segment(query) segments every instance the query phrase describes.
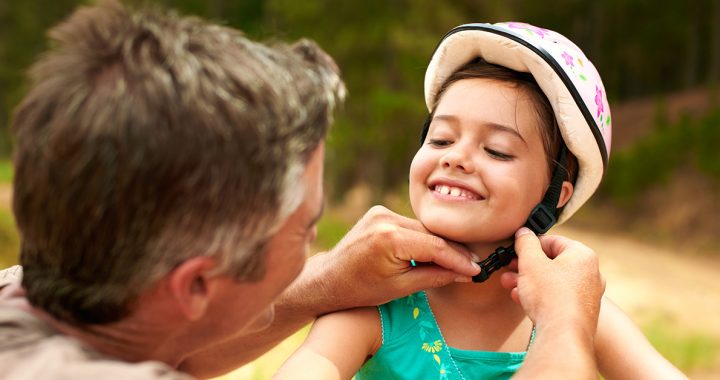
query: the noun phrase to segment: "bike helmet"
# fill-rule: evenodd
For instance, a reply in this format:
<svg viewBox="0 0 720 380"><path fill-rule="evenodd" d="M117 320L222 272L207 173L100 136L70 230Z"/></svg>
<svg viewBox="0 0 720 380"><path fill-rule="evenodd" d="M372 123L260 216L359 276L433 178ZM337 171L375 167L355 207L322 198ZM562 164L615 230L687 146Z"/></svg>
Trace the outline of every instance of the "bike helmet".
<svg viewBox="0 0 720 380"><path fill-rule="evenodd" d="M607 166L611 141L611 118L605 90L597 70L578 47L565 37L553 31L518 22L507 22L494 24L477 23L461 25L453 29L442 38L433 55L426 72L424 84L426 105L431 113L439 89L449 76L468 62L479 57L488 62L517 71L530 73L549 100L566 147L574 154L578 161L578 173L572 197L542 233L549 229L552 224L564 222L584 204L596 190Z"/></svg>

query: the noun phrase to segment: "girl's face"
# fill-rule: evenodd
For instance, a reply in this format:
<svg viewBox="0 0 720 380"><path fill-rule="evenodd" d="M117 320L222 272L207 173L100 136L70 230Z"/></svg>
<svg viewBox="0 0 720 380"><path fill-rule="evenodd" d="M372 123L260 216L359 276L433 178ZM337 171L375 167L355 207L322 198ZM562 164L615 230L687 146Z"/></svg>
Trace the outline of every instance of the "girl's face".
<svg viewBox="0 0 720 380"><path fill-rule="evenodd" d="M432 232L449 239L464 243L490 243L507 239L525 222L531 211L542 199L550 181L547 162L540 134L541 125L536 115L535 105L523 89L499 81L486 79L465 79L454 83L446 90L437 107L426 139L412 161L409 177L409 185L411 205L418 219Z"/></svg>

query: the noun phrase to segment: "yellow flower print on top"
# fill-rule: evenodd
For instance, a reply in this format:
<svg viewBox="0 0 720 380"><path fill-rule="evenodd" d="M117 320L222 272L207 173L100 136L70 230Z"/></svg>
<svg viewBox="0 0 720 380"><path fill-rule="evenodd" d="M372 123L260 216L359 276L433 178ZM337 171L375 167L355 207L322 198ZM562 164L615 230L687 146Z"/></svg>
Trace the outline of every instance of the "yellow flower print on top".
<svg viewBox="0 0 720 380"><path fill-rule="evenodd" d="M435 340L435 341L431 343L425 342L422 345L422 349L427 352L432 353L436 353L442 350L443 344L441 340Z"/></svg>

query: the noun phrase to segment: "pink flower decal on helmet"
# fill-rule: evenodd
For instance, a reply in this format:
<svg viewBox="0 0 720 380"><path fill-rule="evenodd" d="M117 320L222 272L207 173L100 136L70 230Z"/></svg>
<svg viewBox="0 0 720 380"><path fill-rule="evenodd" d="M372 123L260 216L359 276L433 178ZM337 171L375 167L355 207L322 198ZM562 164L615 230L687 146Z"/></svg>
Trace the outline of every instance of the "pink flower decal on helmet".
<svg viewBox="0 0 720 380"><path fill-rule="evenodd" d="M597 112L596 117L599 117L604 111L603 95L603 91L596 85L595 103L597 106Z"/></svg>
<svg viewBox="0 0 720 380"><path fill-rule="evenodd" d="M563 59L564 59L567 66L574 67L574 61L572 56L565 51L562 54Z"/></svg>
<svg viewBox="0 0 720 380"><path fill-rule="evenodd" d="M549 31L549 30L534 26L526 23L516 22L508 22L507 25L508 27L516 29L523 29L533 34L538 35L542 40Z"/></svg>

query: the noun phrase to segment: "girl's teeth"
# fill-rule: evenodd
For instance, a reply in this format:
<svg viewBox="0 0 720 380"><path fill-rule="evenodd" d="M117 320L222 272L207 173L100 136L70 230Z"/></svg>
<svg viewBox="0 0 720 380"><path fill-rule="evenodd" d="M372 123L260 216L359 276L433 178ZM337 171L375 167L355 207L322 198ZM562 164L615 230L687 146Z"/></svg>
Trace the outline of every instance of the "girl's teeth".
<svg viewBox="0 0 720 380"><path fill-rule="evenodd" d="M472 198L468 192L459 188L451 187L444 185L437 185L434 190L438 192L439 193L445 195L449 195L455 197L461 197Z"/></svg>

